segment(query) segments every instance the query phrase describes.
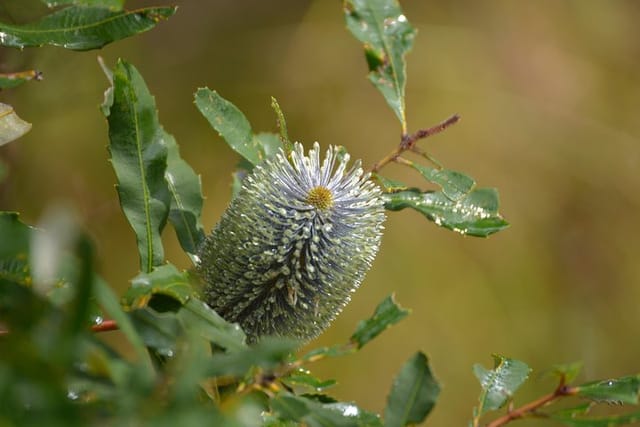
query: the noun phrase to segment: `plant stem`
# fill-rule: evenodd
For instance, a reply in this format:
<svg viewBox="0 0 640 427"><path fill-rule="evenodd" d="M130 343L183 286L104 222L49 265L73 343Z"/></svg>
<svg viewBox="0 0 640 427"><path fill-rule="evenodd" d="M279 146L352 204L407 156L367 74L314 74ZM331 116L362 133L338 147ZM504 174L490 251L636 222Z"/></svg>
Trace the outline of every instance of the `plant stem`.
<svg viewBox="0 0 640 427"><path fill-rule="evenodd" d="M114 331L119 329L118 325L117 325L116 321L112 320L105 320L99 324L93 325L91 327L91 332L101 332ZM0 328L0 336L9 335L9 330Z"/></svg>
<svg viewBox="0 0 640 427"><path fill-rule="evenodd" d="M485 426L488 427L500 427L512 421L535 413L535 411L545 406L555 400L559 398L575 394L575 388L567 386L562 381L561 383L554 392L539 398L518 408L512 410L503 416L496 419Z"/></svg>
<svg viewBox="0 0 640 427"><path fill-rule="evenodd" d="M117 324L114 320L105 320L99 324L94 325L90 328L94 332L104 332L118 330L119 328Z"/></svg>
<svg viewBox="0 0 640 427"><path fill-rule="evenodd" d="M408 150L413 150L417 141L439 133L461 120L459 114L455 114L442 122L436 125L426 129L422 129L410 135L406 134L402 136L401 141L397 147L373 166L370 172L377 172L388 163L396 161L402 153Z"/></svg>

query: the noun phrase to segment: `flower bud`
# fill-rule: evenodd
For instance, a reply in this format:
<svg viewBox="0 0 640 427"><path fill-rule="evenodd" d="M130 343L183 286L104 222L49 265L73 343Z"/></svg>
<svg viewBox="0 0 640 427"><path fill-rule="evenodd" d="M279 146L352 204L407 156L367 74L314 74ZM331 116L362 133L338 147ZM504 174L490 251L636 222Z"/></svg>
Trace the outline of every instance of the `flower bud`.
<svg viewBox="0 0 640 427"><path fill-rule="evenodd" d="M368 270L379 248L385 216L380 190L362 170L360 160L347 170L349 155L340 153L337 147L330 147L322 163L317 142L305 157L301 144L296 143L289 159L282 151L260 164L245 178L242 188L200 249L198 269L205 283L204 293L208 304L228 321L239 323L253 343L262 335L277 335L307 340L321 333L349 301Z"/></svg>

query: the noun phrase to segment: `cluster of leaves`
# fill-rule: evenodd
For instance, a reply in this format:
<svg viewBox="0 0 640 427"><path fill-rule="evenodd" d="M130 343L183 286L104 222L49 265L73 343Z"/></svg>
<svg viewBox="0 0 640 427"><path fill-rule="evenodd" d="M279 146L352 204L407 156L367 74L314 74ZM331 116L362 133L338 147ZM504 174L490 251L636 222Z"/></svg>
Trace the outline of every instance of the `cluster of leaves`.
<svg viewBox="0 0 640 427"><path fill-rule="evenodd" d="M368 320L361 322L347 343L294 356L301 343L282 338L267 338L248 348L243 330L227 322L199 299L194 279L165 260L161 235L167 223L172 225L185 252L197 263L197 249L205 234L201 223L202 195L200 179L180 156L176 141L160 126L155 103L140 74L131 64L120 60L112 71L104 67L111 83L102 108L109 125L109 152L116 175L120 204L137 238L141 272L120 302L93 268L94 258L91 241L63 215L57 214L41 230L22 224L15 213L0 213L0 233L3 237L0 253L0 305L3 347L13 349L0 355L0 419L4 424L31 425L47 420L47 425L81 425L108 421L118 424L159 424L287 425L301 422L310 425L382 425L381 416L362 410L350 402L338 402L323 392L336 381L316 379L305 366L322 358L343 356L358 350L409 313L387 297ZM109 1L109 7L84 4L66 5L24 31L16 25L3 28L16 33L5 44L20 47L49 44L78 49L96 48L120 37L102 24L131 14L119 10L123 4ZM254 134L247 119L236 107L208 88L196 92L196 105L232 148L244 156L234 180L237 189L244 175L263 159L288 146L284 116L273 99L280 125L280 136L269 133ZM397 426L421 422L432 408L440 391L424 354L419 352L403 366L391 390L383 424ZM94 332L112 329L115 324L135 352L135 360L129 360L97 338ZM72 19L87 30L83 33L67 30L62 21ZM19 73L25 82L35 71ZM107 37L100 43L93 38L96 34ZM141 32L144 28L132 28L129 35ZM92 24L91 18L109 16ZM32 32L40 37L25 40Z"/></svg>
<svg viewBox="0 0 640 427"><path fill-rule="evenodd" d="M137 69L121 59L112 70L103 67L111 83L102 108L109 125L109 154L115 171L121 208L135 233L141 269L120 301L96 271L92 241L63 213L52 212L39 230L21 223L16 213L0 212L0 425L213 425L406 426L422 422L434 407L440 391L424 353L418 351L400 369L389 392L383 416L361 409L353 402L338 402L326 392L336 381L317 378L306 367L319 359L348 355L359 350L409 313L389 297L380 303L370 318L360 322L346 343L296 354L300 344L285 338L267 337L248 347L243 330L227 322L198 298L198 280L165 260L161 235L167 224L171 224L185 253L197 264L197 249L205 234L201 223L202 193L199 177L181 156L175 139L160 126L155 101ZM475 189L475 180L457 171L417 164L399 156L408 149L433 161L414 144L425 132L408 135L404 104L405 56L416 34L395 0L345 0L344 7L348 29L364 44L371 80L400 120L404 140L387 159L412 167L441 190L424 192L375 174L384 189L388 210L414 208L439 225L470 235L486 236L508 225L498 213L497 193L492 189ZM20 26L0 24L5 46L24 47L51 44L77 50L91 49L146 30L173 13L175 8L149 8L127 13L121 0L61 0L44 2L56 10L37 22ZM284 115L274 98L273 102L280 133L255 133L241 111L214 91L204 88L195 93L195 104L216 131L243 158L234 177L234 189L240 188L244 176L258 163L280 149L291 150ZM541 407L561 397L576 396L598 401L638 404L639 377L633 377L569 387L575 368L557 367L560 384L553 394L514 410L489 424L495 426L526 416L542 416ZM514 393L529 375L529 368L522 362L497 356L495 369L474 368L483 390L471 424L478 426L481 416L510 404ZM586 419L587 405L544 415L567 425L620 425L637 420L639 413ZM128 358L96 337L96 332L118 328L136 356ZM14 110L0 117L0 143L17 138ZM34 79L38 75L34 70L0 77L1 82Z"/></svg>
<svg viewBox="0 0 640 427"><path fill-rule="evenodd" d="M490 427L496 427L504 425L511 421L526 418L535 418L549 420L571 427L608 427L621 426L640 422L640 410L621 414L591 415L590 411L598 404L617 405L629 404L638 406L640 389L640 375L590 382L575 386L570 384L579 374L581 367L580 363L557 365L546 374L558 379L558 383L554 391L533 401L516 408L512 407L514 395L530 376L531 370L527 364L521 361L494 354L494 369L488 369L476 363L473 370L481 386L478 406L473 409L473 417L469 427L478 427L484 414L509 406L506 414L495 419L486 425ZM572 404L560 408L544 409L561 399L568 399Z"/></svg>
<svg viewBox="0 0 640 427"><path fill-rule="evenodd" d="M175 13L176 7L152 7L129 11L123 9L124 0L41 0L41 3L54 10L35 22L20 24L0 22L0 45L21 49L46 45L59 46L67 49L80 51L100 48L112 42L150 30L159 22L168 18ZM31 125L20 118L10 106L0 103L0 146L18 138L30 130ZM42 79L42 73L35 69L8 73L0 73L0 90L14 88L28 81Z"/></svg>
<svg viewBox="0 0 640 427"><path fill-rule="evenodd" d="M386 209L394 211L410 208L416 210L438 225L462 234L484 237L506 228L508 224L498 212L498 195L496 189L478 188L474 179L460 172L444 168L430 155L415 145L416 140L430 135L420 130L413 135L409 134L405 111L406 66L405 55L412 47L416 32L402 11L397 1L345 0L344 7L347 27L356 38L364 44L365 54L369 69L368 78L380 92L401 123L402 139L400 146L374 167L375 177L385 191ZM379 169L391 160L415 169L428 182L439 187L439 191L429 190L425 191L385 177L378 174ZM411 151L429 161L434 166L427 166L399 157L404 151Z"/></svg>
<svg viewBox="0 0 640 427"><path fill-rule="evenodd" d="M298 422L314 425L383 425L379 417L348 402L338 402L322 392L336 382L317 379L304 367L309 363L327 357L335 357L356 351L408 314L389 297L380 304L371 318L360 323L346 344L316 350L299 357L293 356L300 343L280 338L265 339L253 347L246 346L244 332L236 325L227 323L195 296L188 275L167 263L133 279L131 288L121 303L93 269L93 250L90 241L78 229L62 248L59 236L21 224L16 214L2 213L0 217L0 235L6 238L0 249L0 310L3 327L9 331L0 338L0 422L4 425L37 425L66 426L110 423L114 425L287 425ZM386 425L402 425L421 421L434 403L439 390L423 353L417 353L402 368L391 390L385 415ZM96 337L89 326L97 330L105 323L104 317L114 319L135 352L135 360L128 360ZM47 278L35 272L54 260L53 274ZM59 229L64 217L58 217L49 223Z"/></svg>

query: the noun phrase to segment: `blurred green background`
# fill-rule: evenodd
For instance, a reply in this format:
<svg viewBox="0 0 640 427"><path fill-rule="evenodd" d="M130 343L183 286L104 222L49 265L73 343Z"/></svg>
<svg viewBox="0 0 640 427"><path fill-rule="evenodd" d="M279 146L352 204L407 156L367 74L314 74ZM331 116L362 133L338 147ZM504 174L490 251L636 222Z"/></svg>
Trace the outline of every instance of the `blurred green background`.
<svg viewBox="0 0 640 427"><path fill-rule="evenodd" d="M425 350L444 389L429 425L465 425L479 389L470 367L475 361L489 366L494 352L525 360L539 372L558 362L585 361L583 380L637 373L640 369L640 223L640 177L640 2L632 0L402 1L406 16L420 32L408 60L407 110L410 130L430 126L456 112L464 118L460 124L422 144L447 167L467 172L482 186L496 186L500 191L503 213L513 226L487 240L466 237L438 228L415 212L390 213L380 254L358 293L330 329L310 345L317 346L346 341L359 319L369 316L377 303L393 291L401 304L414 310L411 316L358 354L314 366L316 373L340 380L334 394L380 412L395 372L417 349ZM269 96L277 97L287 117L291 137L304 143L341 144L370 166L398 143L400 128L392 112L365 78L366 66L360 44L345 29L339 0L214 0L203 2L184 0L175 16L142 36L115 43L98 52L74 53L55 48L0 51L0 70L9 72L33 66L44 73L45 80L0 93L0 98L34 126L29 135L0 149L0 159L9 165L9 178L0 187L0 209L21 211L24 222L35 223L49 206L63 203L76 209L97 244L102 275L121 293L138 270L134 237L118 208L113 172L107 160L107 126L98 108L108 84L95 59L100 54L110 66L121 56L137 66L155 95L163 125L180 142L182 154L202 176L206 199L203 223L210 230L225 209L230 193L230 176L237 159L192 105L193 91L206 84L243 110L257 130L276 130ZM24 0L5 0L0 3L1 19L22 22L45 11ZM169 229L166 233L167 258L185 269L189 264ZM391 165L385 175L421 185L417 173ZM524 391L524 399L549 390L552 384L537 377ZM112 343L122 339L117 332L105 334ZM152 3L130 0L128 9Z"/></svg>

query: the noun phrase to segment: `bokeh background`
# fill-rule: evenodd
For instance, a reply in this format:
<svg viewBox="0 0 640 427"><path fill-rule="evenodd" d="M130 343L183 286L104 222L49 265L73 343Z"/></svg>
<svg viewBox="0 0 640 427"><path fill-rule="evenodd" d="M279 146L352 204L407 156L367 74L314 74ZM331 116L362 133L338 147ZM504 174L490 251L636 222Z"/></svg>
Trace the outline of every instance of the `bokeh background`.
<svg viewBox="0 0 640 427"><path fill-rule="evenodd" d="M513 226L489 239L466 238L435 226L415 212L390 213L381 252L363 284L341 316L312 346L345 342L359 320L370 315L376 304L391 293L414 313L357 354L315 365L315 373L340 381L333 393L373 411L381 411L395 372L419 348L427 353L444 390L428 425L455 426L467 423L479 389L470 367L476 362L489 366L494 352L525 360L539 373L559 362L584 361L583 380L637 373L640 369L640 223L640 3L634 0L537 0L521 1L405 0L404 11L419 33L408 59L407 110L410 130L430 126L456 112L462 115L461 123L422 145L444 164L473 176L480 185L499 188L502 212ZM98 108L108 84L96 61L99 54L112 66L120 56L137 65L155 96L163 125L180 142L182 154L202 177L206 197L204 223L211 229L226 207L230 192L230 176L237 159L192 105L193 92L203 85L217 90L246 113L256 130L276 130L269 96L277 97L287 117L291 137L304 143L341 144L370 166L399 142L399 126L393 113L365 78L366 66L360 44L344 28L340 1L318 0L182 0L176 15L150 32L96 51L76 53L54 48L0 51L0 68L5 71L34 67L44 72L45 80L0 93L1 98L35 126L27 136L0 149L0 159L10 167L10 177L0 186L0 209L20 211L25 222L34 223L52 205L63 203L74 208L97 243L102 275L121 293L138 270L134 237L119 210L113 173L107 160L107 126ZM1 18L23 22L44 12L34 1L4 0L0 4ZM186 269L189 265L169 228L165 234L168 259ZM549 390L553 383L536 376L524 391L524 399ZM391 165L385 175L421 185L416 173ZM130 0L128 9L152 3ZM122 340L117 332L106 334L111 342Z"/></svg>

